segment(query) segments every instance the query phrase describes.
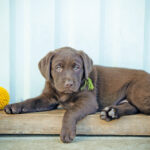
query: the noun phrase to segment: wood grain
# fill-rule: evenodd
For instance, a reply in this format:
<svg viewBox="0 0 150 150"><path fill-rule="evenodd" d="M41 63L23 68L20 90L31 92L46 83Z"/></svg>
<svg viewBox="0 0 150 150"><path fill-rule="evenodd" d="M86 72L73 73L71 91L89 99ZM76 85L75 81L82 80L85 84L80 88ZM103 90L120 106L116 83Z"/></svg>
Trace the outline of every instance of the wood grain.
<svg viewBox="0 0 150 150"><path fill-rule="evenodd" d="M42 112L31 113L25 114L17 114L10 115L6 114L2 111L0 111L0 134L60 134L60 132L62 124L62 119L65 111L60 109L61 110L57 110ZM116 120L109 122L104 121L100 119L99 114L99 113L91 115L90 115L78 122L77 129L77 134L80 135L150 135L150 116L140 114L136 115L129 116L125 116L117 120Z"/></svg>

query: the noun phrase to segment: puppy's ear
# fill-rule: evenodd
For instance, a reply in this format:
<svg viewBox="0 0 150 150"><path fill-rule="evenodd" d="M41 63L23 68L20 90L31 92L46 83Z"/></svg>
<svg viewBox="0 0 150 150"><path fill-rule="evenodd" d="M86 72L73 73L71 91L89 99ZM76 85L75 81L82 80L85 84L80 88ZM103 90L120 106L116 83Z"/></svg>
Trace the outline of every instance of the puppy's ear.
<svg viewBox="0 0 150 150"><path fill-rule="evenodd" d="M46 56L41 59L38 65L40 71L43 76L46 80L51 80L51 68L52 58L54 57L55 53L56 52L49 52Z"/></svg>
<svg viewBox="0 0 150 150"><path fill-rule="evenodd" d="M79 55L80 55L83 61L84 69L85 80L86 78L87 80L90 73L92 70L93 66L93 62L91 58L86 54L82 51L79 51Z"/></svg>

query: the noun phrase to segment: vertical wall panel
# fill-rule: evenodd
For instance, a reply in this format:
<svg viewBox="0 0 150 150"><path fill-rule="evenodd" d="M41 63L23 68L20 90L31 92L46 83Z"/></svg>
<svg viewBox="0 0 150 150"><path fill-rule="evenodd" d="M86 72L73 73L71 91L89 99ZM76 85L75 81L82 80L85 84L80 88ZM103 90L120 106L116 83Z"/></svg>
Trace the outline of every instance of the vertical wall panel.
<svg viewBox="0 0 150 150"><path fill-rule="evenodd" d="M56 48L64 46L70 46L80 50L84 50L86 52L93 58L94 62L95 63L99 64L99 39L100 13L100 1L98 0L87 0L59 0L57 1L56 2L56 11L55 9L56 15L56 23L55 36L56 34L55 40L56 44ZM96 53L97 55L94 54Z"/></svg>
<svg viewBox="0 0 150 150"><path fill-rule="evenodd" d="M9 0L9 4L10 12L9 10L10 14L9 12L10 17L10 21L9 28L10 26L10 31L9 35L10 35L9 47L10 55L6 57L9 57L10 61L9 59L10 69L10 75L9 73L10 79L10 94L11 102L15 102L16 100L16 94L17 96L16 89L16 79L17 81L16 74L16 29L15 25L16 17L16 1L14 0L15 1L11 1Z"/></svg>
<svg viewBox="0 0 150 150"><path fill-rule="evenodd" d="M14 23L15 28L14 37L12 34L12 38L16 38L15 39L15 46L14 51L12 57L16 58L12 61L15 61L15 83L16 81L15 87L16 91L15 92L15 101L18 101L16 102L23 100L24 92L24 78L25 70L24 61L25 57L24 53L25 49L25 44L24 33L25 27L24 8L24 1L16 0L15 1L15 9L14 7L15 15L15 20L13 21ZM28 81L29 80L25 81L28 82Z"/></svg>
<svg viewBox="0 0 150 150"><path fill-rule="evenodd" d="M30 62L30 95L31 97L38 96L42 91L44 87L44 79L42 75L40 73L38 69L38 63L42 57L44 57L50 50L54 50L55 48L55 43L54 39L55 35L54 36L55 26L55 0L33 0L31 1L30 2L30 27L30 53L31 57Z"/></svg>
<svg viewBox="0 0 150 150"><path fill-rule="evenodd" d="M145 18L144 23L145 23L144 30L144 46L143 55L144 53L143 58L143 67L145 70L150 72L150 1L148 0L146 0L145 3L145 16L144 20Z"/></svg>
<svg viewBox="0 0 150 150"><path fill-rule="evenodd" d="M120 39L121 37L120 46L121 44L120 55L120 60L118 61L118 65L119 63L121 67L125 67L126 66L132 68L142 69L143 67L143 62L144 44L144 26L145 8L145 1L141 0L135 0L129 1L131 0L125 0L127 1L122 1L121 8L121 17L122 15L120 22L121 20L121 30L120 35L121 33Z"/></svg>
<svg viewBox="0 0 150 150"><path fill-rule="evenodd" d="M125 67L130 68L144 69L150 71L150 13L150 4L149 0L80 0L5 0L0 0L0 7L0 51L2 55L0 55L0 66L1 70L0 77L0 86L3 86L9 90L11 97L11 102L15 102L39 95L43 89L44 83L44 79L38 69L38 62L43 57L51 50L64 46L70 46L79 50L83 50L93 59L94 63L107 66Z"/></svg>
<svg viewBox="0 0 150 150"><path fill-rule="evenodd" d="M9 30L10 32L9 27L9 0L1 0L0 3L0 86L2 86L8 90L9 90L10 84L9 75L10 71L9 68L10 70L9 63Z"/></svg>
<svg viewBox="0 0 150 150"><path fill-rule="evenodd" d="M121 25L120 21L121 15L121 2L123 1L117 0L112 1L110 0L101 0L101 17L100 24L101 22L100 45L100 64L104 65L115 66L117 63L117 61L116 56L117 58L119 57L120 49L120 31Z"/></svg>
<svg viewBox="0 0 150 150"><path fill-rule="evenodd" d="M31 41L31 31L30 26L31 28L30 18L30 14L31 10L30 5L30 0L26 0L24 1L23 2L23 12L22 16L24 20L23 21L23 25L24 23L23 28L23 56L24 54L23 63L24 68L23 73L23 81L25 81L21 83L23 83L23 95L22 95L24 100L25 99L26 99L30 97L31 85L30 81L31 77L30 78L31 62L30 64L31 56L30 51L31 51L30 47Z"/></svg>
<svg viewBox="0 0 150 150"><path fill-rule="evenodd" d="M145 1L141 0L131 0L133 1L128 0L122 1L124 0L102 0L101 3L101 8L102 18L101 22L102 26L101 31L101 38L100 59L100 63L104 65L123 67L138 68L142 68L143 64L143 60L144 38L144 25L145 5Z"/></svg>

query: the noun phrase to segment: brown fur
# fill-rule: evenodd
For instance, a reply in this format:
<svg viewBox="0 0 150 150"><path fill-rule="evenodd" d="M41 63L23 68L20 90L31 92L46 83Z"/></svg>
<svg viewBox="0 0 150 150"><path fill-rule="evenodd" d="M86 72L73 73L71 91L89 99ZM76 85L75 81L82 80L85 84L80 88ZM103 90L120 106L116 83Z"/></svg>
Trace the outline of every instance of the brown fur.
<svg viewBox="0 0 150 150"><path fill-rule="evenodd" d="M143 71L130 69L116 68L107 67L99 66L93 66L92 61L84 52L75 50L75 49L68 47L63 47L47 54L39 63L39 67L41 74L46 78L45 87L41 95L35 98L30 99L20 103L10 104L5 107L5 112L11 114L23 113L56 109L59 104L60 104L67 110L64 116L61 134L60 136L62 141L66 143L70 142L74 139L76 132L76 123L83 118L89 114L101 111L100 115L101 119L108 121L119 118L120 116L134 114L139 112L146 114L150 114L150 74ZM94 85L94 90L89 91L87 87L82 91L81 88L88 77L91 78Z"/></svg>

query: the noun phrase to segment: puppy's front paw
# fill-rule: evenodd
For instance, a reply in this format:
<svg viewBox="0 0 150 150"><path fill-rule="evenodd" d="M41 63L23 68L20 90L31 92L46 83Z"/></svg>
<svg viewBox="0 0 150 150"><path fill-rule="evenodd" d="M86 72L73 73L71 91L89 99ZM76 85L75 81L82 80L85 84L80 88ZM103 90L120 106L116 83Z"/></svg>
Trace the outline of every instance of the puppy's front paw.
<svg viewBox="0 0 150 150"><path fill-rule="evenodd" d="M100 113L100 118L103 120L110 121L114 119L118 119L119 117L117 110L117 109L112 106L108 106L110 107L105 107Z"/></svg>
<svg viewBox="0 0 150 150"><path fill-rule="evenodd" d="M69 127L65 126L67 127L62 127L60 138L63 143L71 143L75 137L76 135L76 128L74 127Z"/></svg>
<svg viewBox="0 0 150 150"><path fill-rule="evenodd" d="M10 104L5 106L4 111L8 114L17 114L21 113L21 105L20 107L19 103L15 103L17 104Z"/></svg>

